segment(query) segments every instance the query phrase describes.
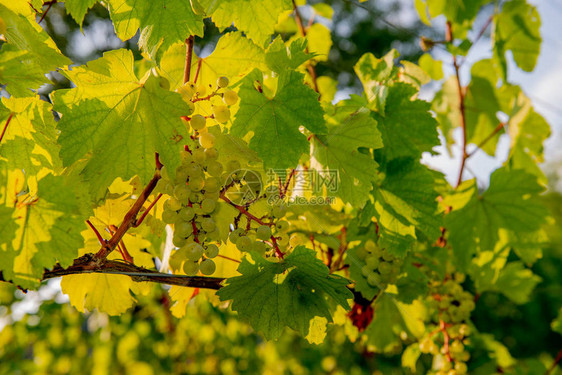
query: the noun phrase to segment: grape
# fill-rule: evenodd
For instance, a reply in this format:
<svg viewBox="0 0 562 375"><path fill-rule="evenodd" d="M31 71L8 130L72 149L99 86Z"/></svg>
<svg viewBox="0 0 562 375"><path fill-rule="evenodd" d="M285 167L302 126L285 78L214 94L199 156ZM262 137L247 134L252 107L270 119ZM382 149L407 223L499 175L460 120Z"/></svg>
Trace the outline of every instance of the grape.
<svg viewBox="0 0 562 375"><path fill-rule="evenodd" d="M202 228L205 232L211 232L215 230L216 229L216 225L215 221L211 218L205 218L202 222L201 224Z"/></svg>
<svg viewBox="0 0 562 375"><path fill-rule="evenodd" d="M190 123L192 128L195 130L200 130L206 127L206 118L203 116L199 114L197 114L193 116L192 115Z"/></svg>
<svg viewBox="0 0 562 375"><path fill-rule="evenodd" d="M203 164L205 162L206 156L203 149L197 148L199 149L194 150L192 156L193 154L193 161L199 164Z"/></svg>
<svg viewBox="0 0 562 375"><path fill-rule="evenodd" d="M237 103L239 98L237 93L235 91L231 90L226 90L223 95L223 99L224 103L230 106L231 106Z"/></svg>
<svg viewBox="0 0 562 375"><path fill-rule="evenodd" d="M197 87L197 95L198 97L202 97L205 96L207 89L205 85L203 84L202 84Z"/></svg>
<svg viewBox="0 0 562 375"><path fill-rule="evenodd" d="M220 183L218 178L216 177L210 177L205 180L205 186L204 184L205 190L205 192L218 192L220 188Z"/></svg>
<svg viewBox="0 0 562 375"><path fill-rule="evenodd" d="M236 244L239 239L243 234L244 232L242 229L238 228L231 232L229 237L230 241L234 244Z"/></svg>
<svg viewBox="0 0 562 375"><path fill-rule="evenodd" d="M181 248L187 244L187 239L178 235L174 234L172 241L175 247Z"/></svg>
<svg viewBox="0 0 562 375"><path fill-rule="evenodd" d="M183 269L184 273L188 276L192 276L196 275L199 270L199 265L197 262L191 261L186 261L183 266Z"/></svg>
<svg viewBox="0 0 562 375"><path fill-rule="evenodd" d="M254 241L251 246L251 250L256 252L262 255L268 250L268 247L264 242L260 241Z"/></svg>
<svg viewBox="0 0 562 375"><path fill-rule="evenodd" d="M230 109L226 106L218 105L212 107L213 114L216 121L220 123L225 123L230 120Z"/></svg>
<svg viewBox="0 0 562 375"><path fill-rule="evenodd" d="M380 286L382 282L381 274L380 276L378 273L373 272L368 275L367 280L368 284L374 287Z"/></svg>
<svg viewBox="0 0 562 375"><path fill-rule="evenodd" d="M247 236L241 236L236 242L236 244L237 248L241 251L249 251L252 244L252 240Z"/></svg>
<svg viewBox="0 0 562 375"><path fill-rule="evenodd" d="M190 260L195 261L199 260L202 256L204 252L204 248L198 243L194 242L192 242L185 247L186 253L186 258Z"/></svg>
<svg viewBox="0 0 562 375"><path fill-rule="evenodd" d="M196 91L195 85L191 82L187 82L179 88L176 91L182 95L183 98L184 96L186 101L192 98Z"/></svg>
<svg viewBox="0 0 562 375"><path fill-rule="evenodd" d="M193 232L193 226L190 222L182 221L178 223L176 223L174 230L174 235L178 235L177 236L186 238L187 237Z"/></svg>
<svg viewBox="0 0 562 375"><path fill-rule="evenodd" d="M191 188L192 192L198 192L202 190L204 186L205 182L203 178L201 177L191 177L189 181L189 185Z"/></svg>
<svg viewBox="0 0 562 375"><path fill-rule="evenodd" d="M461 362L456 362L455 366L454 368L457 373L457 374L461 375L462 374L466 374L468 370L467 366L465 363Z"/></svg>
<svg viewBox="0 0 562 375"><path fill-rule="evenodd" d="M281 218L285 216L287 212L287 208L284 204L280 204L273 207L272 212L273 217L277 218Z"/></svg>
<svg viewBox="0 0 562 375"><path fill-rule="evenodd" d="M378 246L376 244L373 240L370 239L366 241L364 247L367 252L371 253L375 251Z"/></svg>
<svg viewBox="0 0 562 375"><path fill-rule="evenodd" d="M261 225L263 226L258 227L256 231L256 234L259 239L263 240L267 240L271 237L272 233L270 227L266 225Z"/></svg>
<svg viewBox="0 0 562 375"><path fill-rule="evenodd" d="M192 192L192 193L189 198L192 203L199 203L202 201L203 197L203 195L199 192ZM194 207L194 210L197 211L197 208L199 207Z"/></svg>
<svg viewBox="0 0 562 375"><path fill-rule="evenodd" d="M229 83L229 79L226 77L222 76L217 79L217 86L220 88L224 88L228 87Z"/></svg>
<svg viewBox="0 0 562 375"><path fill-rule="evenodd" d="M217 177L221 176L221 175L223 171L223 165L219 162L214 160L207 163L207 172L212 176Z"/></svg>
<svg viewBox="0 0 562 375"><path fill-rule="evenodd" d="M180 202L186 204L191 193L191 192L190 188L186 185L185 184L181 184L176 186L173 193L176 199Z"/></svg>
<svg viewBox="0 0 562 375"><path fill-rule="evenodd" d="M364 247L358 247L356 253L356 255L359 259L364 260L367 258L368 254Z"/></svg>
<svg viewBox="0 0 562 375"><path fill-rule="evenodd" d="M284 234L284 235L278 238L277 241L278 245L283 246L281 247L286 247L289 243L289 236L288 234Z"/></svg>
<svg viewBox="0 0 562 375"><path fill-rule="evenodd" d="M182 264L184 256L176 251L169 259L169 267L173 270L179 270Z"/></svg>
<svg viewBox="0 0 562 375"><path fill-rule="evenodd" d="M203 195L204 198L216 201L218 200L220 196L220 193L217 188L217 191L208 191L207 189ZM220 206L218 205L216 205L215 210L214 212L218 212L218 210Z"/></svg>
<svg viewBox="0 0 562 375"><path fill-rule="evenodd" d="M202 172L202 170L200 166L194 162L193 162L189 164L188 165L186 169L188 173L189 176L196 176L201 174Z"/></svg>
<svg viewBox="0 0 562 375"><path fill-rule="evenodd" d="M382 253L382 257L386 262L390 262L394 260L394 255L390 253L386 250L383 250Z"/></svg>
<svg viewBox="0 0 562 375"><path fill-rule="evenodd" d="M164 210L162 214L162 221L163 221L167 224L171 224L175 223L178 219L178 214L176 211L170 210Z"/></svg>
<svg viewBox="0 0 562 375"><path fill-rule="evenodd" d="M181 150L180 153L181 160L184 165L185 165L189 164L192 160L192 154L189 152L185 150Z"/></svg>
<svg viewBox="0 0 562 375"><path fill-rule="evenodd" d="M275 226L278 232L284 232L289 229L289 224L287 221L281 220L275 224Z"/></svg>
<svg viewBox="0 0 562 375"><path fill-rule="evenodd" d="M205 152L206 160L214 160L218 158L218 153L216 149L217 148L207 148L209 149L205 149Z"/></svg>
<svg viewBox="0 0 562 375"><path fill-rule="evenodd" d="M206 275L210 275L214 273L216 269L216 266L214 261L210 259L206 259L201 262L201 263L199 267L202 274Z"/></svg>
<svg viewBox="0 0 562 375"><path fill-rule="evenodd" d="M182 205L178 200L173 197L170 197L164 204L164 210L177 211L180 209L181 209Z"/></svg>
<svg viewBox="0 0 562 375"><path fill-rule="evenodd" d="M369 268L373 270L377 269L380 263L380 262L378 257L370 257L366 259L366 263Z"/></svg>
<svg viewBox="0 0 562 375"><path fill-rule="evenodd" d="M217 245L213 244L208 244L204 251L204 255L208 258L215 258L219 253L219 249Z"/></svg>
<svg viewBox="0 0 562 375"><path fill-rule="evenodd" d="M208 199L204 199L201 204L201 207L203 214L209 214L213 212L214 211L217 204L218 203L214 200Z"/></svg>
<svg viewBox="0 0 562 375"><path fill-rule="evenodd" d="M194 217L195 213L193 208L191 207L183 207L179 212L179 216L181 219L182 220L187 222L191 221Z"/></svg>
<svg viewBox="0 0 562 375"><path fill-rule="evenodd" d="M199 140L200 145L205 149L212 148L215 144L215 140L216 140L215 136L211 133L205 133L200 135ZM203 154L203 161L206 159L205 154Z"/></svg>

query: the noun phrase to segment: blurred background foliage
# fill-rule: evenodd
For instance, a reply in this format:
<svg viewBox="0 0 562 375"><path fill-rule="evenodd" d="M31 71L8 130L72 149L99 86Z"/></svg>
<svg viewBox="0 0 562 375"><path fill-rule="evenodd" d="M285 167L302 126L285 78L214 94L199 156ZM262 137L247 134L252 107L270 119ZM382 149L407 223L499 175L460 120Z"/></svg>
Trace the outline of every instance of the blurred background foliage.
<svg viewBox="0 0 562 375"><path fill-rule="evenodd" d="M81 315L59 297L42 300L35 308L26 307L28 296L6 283L0 283L0 374L145 374L177 373L272 374L403 374L400 354L385 356L372 354L361 343L349 341L354 332L349 321L343 326L330 326L325 342L315 346L288 330L278 342L266 342L247 325L232 317L230 312L213 306L203 298L195 298L190 304L186 317L178 319L170 315L167 294L159 287L154 287L151 295L140 299L136 308L119 318L96 312ZM562 346L562 336L552 331L550 325L562 305L562 233L562 195L551 191L544 198L555 220L548 229L550 245L544 252L543 258L533 266L533 272L542 278L530 302L519 306L498 293L486 293L480 297L472 319L481 332L475 335L473 346L482 346L482 353L475 350L469 366L478 374L491 374L515 358L524 360L525 365L514 370L522 374L544 374L548 365ZM414 17L410 20L400 15L406 3L401 1L372 1L361 3L349 0L328 0L335 12L332 20L328 21L333 43L328 59L317 64L318 75L327 75L337 80L339 88L351 88L358 93L361 87L353 73L353 66L366 50L380 57L393 48L399 51L403 60L416 61L422 53L419 43L419 35L432 36L432 31L426 28ZM53 4L43 25L64 54L79 64L98 58L106 51L119 48L130 48L138 57L137 37L123 43L116 37L106 8L98 4L86 14L82 30L65 11L64 4ZM204 39L196 39L196 53L207 54L211 52L219 36L219 31L207 22ZM54 72L53 85L42 89L44 96L56 88L69 87L70 82ZM418 362L419 372L423 374L423 366L428 366L429 357ZM291 24L278 31L288 40Z"/></svg>

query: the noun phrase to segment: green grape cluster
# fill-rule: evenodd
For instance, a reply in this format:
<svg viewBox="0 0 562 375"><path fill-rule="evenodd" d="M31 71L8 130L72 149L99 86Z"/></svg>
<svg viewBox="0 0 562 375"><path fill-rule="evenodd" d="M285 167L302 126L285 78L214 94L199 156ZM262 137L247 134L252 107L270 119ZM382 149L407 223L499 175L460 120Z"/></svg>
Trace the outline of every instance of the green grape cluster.
<svg viewBox="0 0 562 375"><path fill-rule="evenodd" d="M386 249L381 249L373 240L369 239L364 244L364 246L359 248L357 252L357 256L366 263L361 268L362 275L366 278L369 285L383 289L385 289L387 285L395 283L400 273L402 263L402 259L396 257Z"/></svg>
<svg viewBox="0 0 562 375"><path fill-rule="evenodd" d="M289 235L287 232L289 228L289 223L283 219L287 212L287 208L284 203L280 202L272 207L269 216L269 221L260 220L262 222L256 222L256 226L251 225L255 222L250 222L246 228L237 228L231 232L229 238L231 242L235 244L238 249L243 252L254 251L262 255L266 255L270 251L276 246L286 248L289 244Z"/></svg>
<svg viewBox="0 0 562 375"><path fill-rule="evenodd" d="M420 352L434 355L434 366L436 375L459 375L466 374L468 370L466 363L471 356L464 346L469 344L470 327L468 324L471 312L475 309L474 298L472 294L464 290L461 285L465 278L463 274L458 273L444 282L436 282L430 286L428 304L433 314L428 334L420 342Z"/></svg>
<svg viewBox="0 0 562 375"><path fill-rule="evenodd" d="M162 219L165 223L173 225L174 233L172 241L177 249L170 259L170 265L173 270L182 269L188 275L196 275L199 271L205 275L209 275L214 273L216 266L213 260L219 253L218 245L214 244L220 241L220 235L215 218L219 210L218 202L222 186L220 178L223 168L222 164L218 160L218 151L213 147L215 138L211 133L203 132L206 127L200 124L201 119L194 116L191 120L194 129L198 129L199 145L193 144L191 149L187 149L181 153L182 164L176 169L174 179L170 178L167 171L163 169L162 178L159 182L159 189L170 196L164 204Z"/></svg>

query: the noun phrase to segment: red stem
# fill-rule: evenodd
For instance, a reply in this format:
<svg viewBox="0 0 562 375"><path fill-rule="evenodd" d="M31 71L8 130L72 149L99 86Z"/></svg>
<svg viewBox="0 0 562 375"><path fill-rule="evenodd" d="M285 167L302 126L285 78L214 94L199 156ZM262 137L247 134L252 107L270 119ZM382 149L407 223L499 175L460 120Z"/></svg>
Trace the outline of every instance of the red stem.
<svg viewBox="0 0 562 375"><path fill-rule="evenodd" d="M162 196L161 192L155 199L143 213L141 217L134 223L133 227L137 227L140 226L150 211L155 205Z"/></svg>
<svg viewBox="0 0 562 375"><path fill-rule="evenodd" d="M103 246L106 242L105 238L104 240L103 238L99 232L88 219L86 222L93 231L95 234L100 244L101 245Z"/></svg>
<svg viewBox="0 0 562 375"><path fill-rule="evenodd" d="M12 113L11 113L8 118L4 126L1 134L0 135L0 142L1 142L7 130L9 124L14 114Z"/></svg>

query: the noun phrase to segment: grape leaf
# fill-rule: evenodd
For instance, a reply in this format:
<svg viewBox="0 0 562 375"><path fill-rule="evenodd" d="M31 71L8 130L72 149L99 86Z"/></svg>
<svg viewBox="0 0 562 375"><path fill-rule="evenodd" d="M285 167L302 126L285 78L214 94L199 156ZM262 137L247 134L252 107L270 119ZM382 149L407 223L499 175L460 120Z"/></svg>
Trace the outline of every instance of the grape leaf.
<svg viewBox="0 0 562 375"><path fill-rule="evenodd" d="M331 175L337 174L337 184L335 192L344 202L348 202L357 207L362 207L368 199L373 183L376 178L376 171L378 166L370 152L361 152L359 148L374 149L383 147L381 136L377 128L377 123L370 117L370 110L361 105L361 99L341 101L334 109L334 113L327 116L328 132L315 134L311 139L312 149L312 157L311 168L317 169L319 173L327 178ZM328 186L328 195L331 190Z"/></svg>
<svg viewBox="0 0 562 375"><path fill-rule="evenodd" d="M416 94L416 89L408 84L398 82L389 88L388 95L385 102L384 115L377 113L373 114L382 135L384 147L384 154L389 159L401 157L412 157L419 158L422 152L432 152L432 148L439 144L436 121L429 112L430 104L424 101L410 98Z"/></svg>
<svg viewBox="0 0 562 375"><path fill-rule="evenodd" d="M263 46L274 32L274 28L277 23L279 15L286 10L292 9L292 5L290 0L227 0L223 1L211 0L197 0L207 16L210 16L215 24L221 31L233 24L238 30L242 31L259 46Z"/></svg>
<svg viewBox="0 0 562 375"><path fill-rule="evenodd" d="M260 88L254 85L263 85L263 77L259 70L255 70L241 81L239 93L240 101L240 108L237 113L231 129L233 135L242 137L250 131L255 132L248 145L255 151L264 162L264 167L268 168L279 169L291 168L296 166L302 154L307 152L309 148L307 137L299 131L299 127L302 125L312 132L318 133L325 132L325 127L322 109L318 101L318 94L302 83L303 75L294 71L286 71L279 75L276 93L272 98L268 98Z"/></svg>
<svg viewBox="0 0 562 375"><path fill-rule="evenodd" d="M265 61L267 65L271 70L279 73L287 69L295 69L308 60L315 57L315 54L311 53L307 53L307 40L303 38L295 39L288 47L279 35L269 46L265 54Z"/></svg>
<svg viewBox="0 0 562 375"><path fill-rule="evenodd" d="M562 335L562 308L561 308L558 313L557 317L551 323L551 327L553 331L558 333Z"/></svg>
<svg viewBox="0 0 562 375"><path fill-rule="evenodd" d="M489 189L480 196L474 180L464 182L453 195L446 198L444 204L452 207L452 212L445 216L445 223L449 233L449 241L452 246L455 262L461 270L466 270L472 256L479 250L493 250L498 239L498 230L502 228L515 232L532 232L537 230L547 221L548 211L537 198L538 194L545 189L538 184L535 176L521 170L509 170L504 167L497 170L492 174Z"/></svg>
<svg viewBox="0 0 562 375"><path fill-rule="evenodd" d="M67 13L71 15L78 25L82 26L85 15L89 9L93 7L96 3L101 0L65 0L65 6Z"/></svg>
<svg viewBox="0 0 562 375"><path fill-rule="evenodd" d="M250 40L246 38L239 32L231 32L225 34L219 39L215 48L209 56L203 58L199 57L193 59L191 71L193 78L198 71L197 78L197 83L207 86L210 84L214 87L218 77L225 76L229 78L233 84L241 78L243 74L248 72L255 68L265 70L264 51ZM161 75L169 80L171 89L176 89L183 84L183 79L185 60L185 43L176 43L163 54L158 70Z"/></svg>
<svg viewBox="0 0 562 375"><path fill-rule="evenodd" d="M525 71L529 72L533 70L536 64L540 51L542 39L539 31L541 23L540 16L537 10L534 6L529 4L524 0L513 0L503 4L501 12L496 16L494 34L494 57L498 63L503 73L504 80L507 80L507 64L506 55L507 51L512 51L513 58L518 67Z"/></svg>
<svg viewBox="0 0 562 375"><path fill-rule="evenodd" d="M310 324L315 317L322 317L332 322L331 310L325 298L327 297L348 310L350 308L346 300L354 297L346 287L349 281L339 276L329 274L329 269L318 259L313 251L300 246L278 263L269 262L257 254L252 256L253 264L246 259L243 260L238 270L243 275L227 279L227 285L217 292L222 301L233 300L232 309L238 312L241 318L249 321L256 331L261 331L267 339L278 338L285 326L289 327L300 332L304 335L308 334L311 328Z"/></svg>
<svg viewBox="0 0 562 375"><path fill-rule="evenodd" d="M16 207L11 217L18 226L16 236L11 243L7 245L7 254L0 259L0 268L3 272L5 278L23 287L33 287L37 286L45 268L51 267L58 261L63 267L69 266L77 255L77 250L82 246L83 240L79 233L80 228L84 228L88 210L84 206L84 202L88 201L80 191L82 187L80 182L75 178L63 176L56 177L50 174L39 181L37 196L30 196Z"/></svg>
<svg viewBox="0 0 562 375"><path fill-rule="evenodd" d="M389 293L383 293L376 301L374 306L375 310L373 319L365 331L369 345L372 345L373 350L380 353L391 352L401 343L400 332L405 331L414 337L420 337L424 331L424 327L422 315L423 308L419 302L409 305L404 304L395 300Z"/></svg>
<svg viewBox="0 0 562 375"><path fill-rule="evenodd" d="M189 109L179 94L160 88L157 77L147 76L139 81L133 73L133 57L130 51L118 50L105 53L104 57L89 63L88 67L75 68L65 73L78 87L74 89L57 91L55 97L55 109L63 114L58 126L61 131L59 139L61 147L61 157L66 167L86 156L90 156L82 173L90 184L93 197L99 200L104 194L106 189L116 177L120 177L126 180L137 174L144 184L153 176L155 151L159 153L161 162L172 172L180 163L178 142L188 136L179 116L189 113Z"/></svg>
<svg viewBox="0 0 562 375"><path fill-rule="evenodd" d="M111 18L114 24L117 35L123 40L127 40L133 37L140 27L139 46L150 55L155 55L158 49L166 50L174 43L185 40L192 35L203 36L203 17L195 14L191 6L190 2L182 0L152 0L148 1L114 0L109 0L109 9Z"/></svg>
<svg viewBox="0 0 562 375"><path fill-rule="evenodd" d="M35 14L29 5L19 7L17 2L0 4L0 16L6 28L4 35L7 42L0 51L0 83L8 85L7 89L12 95L21 96L29 96L33 94L29 89L36 89L43 83L49 82L43 75L51 70L70 64L70 60L61 54L55 44L48 35L35 21ZM22 64L26 69L20 68Z"/></svg>
<svg viewBox="0 0 562 375"><path fill-rule="evenodd" d="M54 119L51 112L52 108L51 104L36 97L32 98L13 98L2 98L2 102L6 107L10 114L3 123L5 130L0 151L0 156L6 158L9 169L23 169L31 176L35 175L44 168L54 171L59 170L62 166L58 153L57 138Z"/></svg>
<svg viewBox="0 0 562 375"><path fill-rule="evenodd" d="M430 241L437 239L440 234L441 219L437 212L437 193L434 188L435 183L432 173L424 166L412 159L395 159L386 165L383 171L386 175L384 179L375 185L374 195L375 205L375 214L379 227L381 245L387 248L396 255L402 256L409 246L417 237L416 231L422 234Z"/></svg>

